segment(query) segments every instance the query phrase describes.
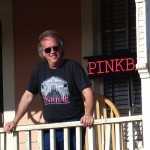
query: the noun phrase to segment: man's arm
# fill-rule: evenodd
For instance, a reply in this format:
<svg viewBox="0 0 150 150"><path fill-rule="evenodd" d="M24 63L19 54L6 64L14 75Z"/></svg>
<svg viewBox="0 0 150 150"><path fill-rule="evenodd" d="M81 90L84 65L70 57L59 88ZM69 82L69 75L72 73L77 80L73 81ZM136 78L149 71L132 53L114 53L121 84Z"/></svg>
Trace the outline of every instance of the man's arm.
<svg viewBox="0 0 150 150"><path fill-rule="evenodd" d="M85 88L82 92L83 95L85 99L85 115L80 119L82 120L80 120L83 125L83 126L88 127L86 126L90 126L94 123L94 119L93 115L95 107L95 101L92 89L91 87L87 87L89 88Z"/></svg>
<svg viewBox="0 0 150 150"><path fill-rule="evenodd" d="M27 91L25 91L23 95L19 104L18 109L15 116L14 120L10 122L8 122L5 124L4 131L8 133L11 133L14 127L16 127L19 121L24 115L27 111L28 108L32 101L34 97L34 96L31 92Z"/></svg>

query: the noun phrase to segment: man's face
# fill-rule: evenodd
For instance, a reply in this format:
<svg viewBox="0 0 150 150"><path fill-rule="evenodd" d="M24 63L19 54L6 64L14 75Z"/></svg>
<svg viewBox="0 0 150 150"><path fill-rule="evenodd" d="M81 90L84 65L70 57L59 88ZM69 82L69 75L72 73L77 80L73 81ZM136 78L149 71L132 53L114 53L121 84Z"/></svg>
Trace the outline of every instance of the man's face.
<svg viewBox="0 0 150 150"><path fill-rule="evenodd" d="M58 39L56 39L53 37L47 37L41 41L42 47L42 52L47 61L48 61L49 65L56 65L57 68L57 64L59 64L60 59L61 61L62 55L62 49L59 44L57 40Z"/></svg>

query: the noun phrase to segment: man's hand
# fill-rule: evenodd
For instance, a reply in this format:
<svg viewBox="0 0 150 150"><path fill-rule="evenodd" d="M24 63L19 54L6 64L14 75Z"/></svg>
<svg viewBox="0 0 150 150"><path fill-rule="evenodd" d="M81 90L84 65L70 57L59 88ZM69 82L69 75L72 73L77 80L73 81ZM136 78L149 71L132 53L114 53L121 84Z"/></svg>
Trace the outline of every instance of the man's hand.
<svg viewBox="0 0 150 150"><path fill-rule="evenodd" d="M5 125L4 130L6 133L11 133L16 126L17 124L13 121L9 122L8 121Z"/></svg>
<svg viewBox="0 0 150 150"><path fill-rule="evenodd" d="M94 121L94 117L91 115L87 115L85 114L80 120L80 121L83 125L85 127L89 127L93 125Z"/></svg>

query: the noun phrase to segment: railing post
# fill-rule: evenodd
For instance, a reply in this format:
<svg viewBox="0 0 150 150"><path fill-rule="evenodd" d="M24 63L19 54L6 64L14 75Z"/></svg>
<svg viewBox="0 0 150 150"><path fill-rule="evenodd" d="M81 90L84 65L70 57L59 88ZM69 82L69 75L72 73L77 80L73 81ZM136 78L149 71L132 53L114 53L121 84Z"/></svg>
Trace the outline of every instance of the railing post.
<svg viewBox="0 0 150 150"><path fill-rule="evenodd" d="M38 130L38 150L43 150L44 149L43 142L43 131L42 130Z"/></svg>
<svg viewBox="0 0 150 150"><path fill-rule="evenodd" d="M25 132L26 142L26 150L31 150L31 131L27 131Z"/></svg>
<svg viewBox="0 0 150 150"><path fill-rule="evenodd" d="M5 150L6 148L6 133L0 133L0 150Z"/></svg>
<svg viewBox="0 0 150 150"><path fill-rule="evenodd" d="M68 129L69 130L68 128L64 128L64 148L65 150L69 150L70 144L69 138L67 137L71 137L69 135Z"/></svg>
<svg viewBox="0 0 150 150"><path fill-rule="evenodd" d="M76 127L76 150L81 150L82 148L82 136L81 127Z"/></svg>
<svg viewBox="0 0 150 150"><path fill-rule="evenodd" d="M14 131L13 134L13 138L14 150L19 150L19 141L18 143L19 139L18 141L19 137L19 136L18 132Z"/></svg>
<svg viewBox="0 0 150 150"><path fill-rule="evenodd" d="M129 122L128 125L129 130L128 128L129 132L128 130L129 133L129 149L133 149L134 150L135 149L134 136L134 129L133 122Z"/></svg>
<svg viewBox="0 0 150 150"><path fill-rule="evenodd" d="M122 150L123 145L121 144L123 144L122 141L123 136L121 132L122 128L121 130L121 122L120 124L118 123L115 124L115 128L116 142L116 150Z"/></svg>
<svg viewBox="0 0 150 150"><path fill-rule="evenodd" d="M105 134L104 132L105 136L104 141L105 145L104 143L105 147L104 145L105 148L103 149L108 150L112 149L111 148L110 145L111 141L110 143L111 139L111 124L106 124L105 127ZM118 148L117 150L119 150Z"/></svg>
<svg viewBox="0 0 150 150"><path fill-rule="evenodd" d="M50 150L56 150L56 142L55 129L50 129Z"/></svg>
<svg viewBox="0 0 150 150"><path fill-rule="evenodd" d="M95 144L94 140L95 142L94 135L94 126L90 127L88 127L88 141L89 147L88 145L89 149L90 150L95 150Z"/></svg>

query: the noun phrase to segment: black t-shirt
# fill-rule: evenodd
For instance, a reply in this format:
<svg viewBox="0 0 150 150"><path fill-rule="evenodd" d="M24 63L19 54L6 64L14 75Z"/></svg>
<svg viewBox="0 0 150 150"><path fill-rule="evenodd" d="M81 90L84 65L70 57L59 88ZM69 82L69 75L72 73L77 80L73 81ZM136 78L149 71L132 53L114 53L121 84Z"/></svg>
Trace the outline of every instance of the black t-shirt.
<svg viewBox="0 0 150 150"><path fill-rule="evenodd" d="M35 94L39 93L41 97L43 106L43 112L45 120L53 120L57 121L65 119L69 119L81 117L84 113L84 105L81 94L84 89L91 86L91 83L84 70L80 64L75 61L67 59L65 59L62 65L56 69L53 69L49 68L47 61L44 61L36 66L31 75L29 83L27 87L27 90L34 94Z"/></svg>

